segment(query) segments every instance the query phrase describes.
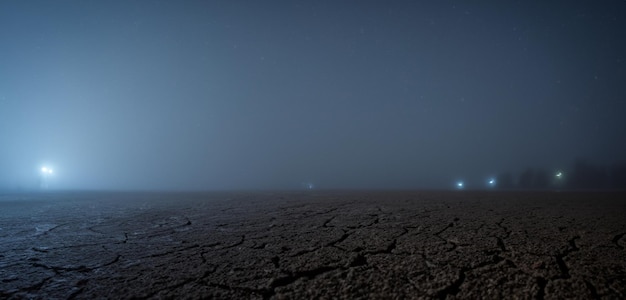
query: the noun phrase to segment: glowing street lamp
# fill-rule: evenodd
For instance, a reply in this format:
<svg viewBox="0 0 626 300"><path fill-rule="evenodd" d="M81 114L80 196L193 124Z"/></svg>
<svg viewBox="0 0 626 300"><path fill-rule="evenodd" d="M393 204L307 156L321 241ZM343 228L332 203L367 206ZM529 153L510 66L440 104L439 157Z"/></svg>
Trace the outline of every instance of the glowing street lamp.
<svg viewBox="0 0 626 300"><path fill-rule="evenodd" d="M494 178L490 178L492 179L489 179L488 184L490 187L495 187L496 183L496 180Z"/></svg>
<svg viewBox="0 0 626 300"><path fill-rule="evenodd" d="M566 179L565 174L561 171L557 171L554 176L553 183L552 181L553 187L558 188L563 187L566 183L567 180Z"/></svg>
<svg viewBox="0 0 626 300"><path fill-rule="evenodd" d="M456 185L457 189L462 189L464 188L464 184L463 181L458 181Z"/></svg>
<svg viewBox="0 0 626 300"><path fill-rule="evenodd" d="M48 177L52 175L53 175L54 172L53 169L49 168L44 166L44 167L41 168L41 188L45 189L48 188Z"/></svg>

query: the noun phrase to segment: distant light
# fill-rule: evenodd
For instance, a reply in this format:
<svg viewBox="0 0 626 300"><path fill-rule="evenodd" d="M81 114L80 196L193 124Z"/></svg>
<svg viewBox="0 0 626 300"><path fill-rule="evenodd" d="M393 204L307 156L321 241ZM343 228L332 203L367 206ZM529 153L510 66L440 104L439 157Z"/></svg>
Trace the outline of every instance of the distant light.
<svg viewBox="0 0 626 300"><path fill-rule="evenodd" d="M46 167L42 167L41 170L42 173L45 174L53 174L53 169Z"/></svg>
<svg viewBox="0 0 626 300"><path fill-rule="evenodd" d="M313 183L308 183L307 186L308 189L313 189L314 187Z"/></svg>
<svg viewBox="0 0 626 300"><path fill-rule="evenodd" d="M464 187L464 183L461 181L459 182L457 182L457 187L458 189L462 189Z"/></svg>
<svg viewBox="0 0 626 300"><path fill-rule="evenodd" d="M53 170L51 169L49 169L48 172L49 174L53 174Z"/></svg>
<svg viewBox="0 0 626 300"><path fill-rule="evenodd" d="M41 170L43 173L47 173L48 171L49 170L45 167L42 167Z"/></svg>
<svg viewBox="0 0 626 300"><path fill-rule="evenodd" d="M556 176L557 178L561 178L563 174L561 173L563 172L558 171L560 172L557 172Z"/></svg>

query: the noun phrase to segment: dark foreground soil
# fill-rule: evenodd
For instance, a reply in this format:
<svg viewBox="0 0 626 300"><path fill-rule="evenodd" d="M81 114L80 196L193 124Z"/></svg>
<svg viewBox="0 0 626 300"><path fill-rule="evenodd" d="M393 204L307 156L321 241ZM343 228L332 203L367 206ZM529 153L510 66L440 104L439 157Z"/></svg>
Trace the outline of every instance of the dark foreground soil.
<svg viewBox="0 0 626 300"><path fill-rule="evenodd" d="M255 193L55 193L0 195L0 299L39 298L43 299L142 298L299 299L320 298L324 299L515 298L531 299L588 298L626 299L626 198L624 194L588 193L375 192L343 192L279 193L259 192Z"/></svg>

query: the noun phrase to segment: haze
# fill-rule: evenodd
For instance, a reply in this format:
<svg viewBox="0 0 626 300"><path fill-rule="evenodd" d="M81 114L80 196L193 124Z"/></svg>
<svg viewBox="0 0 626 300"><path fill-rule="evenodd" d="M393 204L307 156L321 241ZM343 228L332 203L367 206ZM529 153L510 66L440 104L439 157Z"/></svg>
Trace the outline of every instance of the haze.
<svg viewBox="0 0 626 300"><path fill-rule="evenodd" d="M626 161L626 100L626 1L569 1L533 2L501 1L479 4L462 1L165 1L1 1L0 6L0 189L38 189L42 165L56 170L48 185L52 189L204 190L227 189L299 189L311 183L320 188L449 188L459 179L477 183L503 172L518 173L531 166L552 170L566 169L579 157L602 166Z"/></svg>

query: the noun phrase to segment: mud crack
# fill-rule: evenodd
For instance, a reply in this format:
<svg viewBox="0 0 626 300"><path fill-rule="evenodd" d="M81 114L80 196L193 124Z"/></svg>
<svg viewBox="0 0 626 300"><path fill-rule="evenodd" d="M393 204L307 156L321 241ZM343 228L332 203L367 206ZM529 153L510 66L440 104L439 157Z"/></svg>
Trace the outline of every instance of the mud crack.
<svg viewBox="0 0 626 300"><path fill-rule="evenodd" d="M465 272L469 270L465 268L461 268L463 269L459 270L458 277L448 286L437 292L437 297L440 299L445 299L450 295L457 295L460 290L460 286L462 285L465 280L466 277Z"/></svg>
<svg viewBox="0 0 626 300"><path fill-rule="evenodd" d="M541 300L543 300L545 296L545 288L548 282L545 278L541 277L536 277L536 281L539 289L536 296L536 299Z"/></svg>
<svg viewBox="0 0 626 300"><path fill-rule="evenodd" d="M574 252L579 250L575 243L575 240L580 238L578 235L568 241L568 247L562 252L555 255L555 259L559 268L561 272L561 276L556 276L552 279L566 279L571 278L568 267L564 260L571 252Z"/></svg>
<svg viewBox="0 0 626 300"><path fill-rule="evenodd" d="M624 249L624 245L623 247L619 242L626 234L626 233L622 233L613 237L612 241L618 248L623 249Z"/></svg>

